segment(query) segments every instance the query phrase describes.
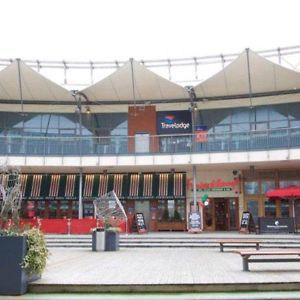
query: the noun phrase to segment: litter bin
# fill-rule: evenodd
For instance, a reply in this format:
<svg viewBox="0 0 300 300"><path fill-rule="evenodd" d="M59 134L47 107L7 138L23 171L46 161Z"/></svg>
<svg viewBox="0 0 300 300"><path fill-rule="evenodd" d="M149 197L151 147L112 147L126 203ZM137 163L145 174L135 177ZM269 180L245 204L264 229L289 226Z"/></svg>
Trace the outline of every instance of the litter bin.
<svg viewBox="0 0 300 300"><path fill-rule="evenodd" d="M92 233L92 251L104 251L105 249L105 233L104 229L100 228L96 228Z"/></svg>

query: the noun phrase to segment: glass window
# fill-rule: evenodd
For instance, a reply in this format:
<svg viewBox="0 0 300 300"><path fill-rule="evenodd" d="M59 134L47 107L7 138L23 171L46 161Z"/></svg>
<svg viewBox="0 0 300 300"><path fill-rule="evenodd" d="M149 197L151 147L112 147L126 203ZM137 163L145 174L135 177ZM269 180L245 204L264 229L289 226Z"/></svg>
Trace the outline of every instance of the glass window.
<svg viewBox="0 0 300 300"><path fill-rule="evenodd" d="M245 194L258 194L259 192L259 186L257 181L248 181L250 182L245 182L245 186L244 184L245 190Z"/></svg>
<svg viewBox="0 0 300 300"><path fill-rule="evenodd" d="M269 112L267 107L257 107L254 109L255 113L255 117L256 117L255 121L258 122L264 121L268 121L268 114Z"/></svg>
<svg viewBox="0 0 300 300"><path fill-rule="evenodd" d="M186 204L185 200L181 199L183 200L176 200L176 209L179 214L179 215L181 219L181 220L185 220L186 218L186 213L185 206L186 208L185 204Z"/></svg>
<svg viewBox="0 0 300 300"><path fill-rule="evenodd" d="M275 187L275 181L273 180L263 180L261 183L261 193L264 194L270 190L273 190Z"/></svg>
<svg viewBox="0 0 300 300"><path fill-rule="evenodd" d="M166 207L166 200L159 200L158 203L158 220L161 221L168 221L169 217L167 208Z"/></svg>
<svg viewBox="0 0 300 300"><path fill-rule="evenodd" d="M232 132L247 131L251 130L250 129L250 123L239 123L237 124L232 124Z"/></svg>
<svg viewBox="0 0 300 300"><path fill-rule="evenodd" d="M283 188L291 186L300 186L300 180L280 180L280 188Z"/></svg>
<svg viewBox="0 0 300 300"><path fill-rule="evenodd" d="M247 203L247 210L252 214L255 224L258 224L258 201L256 200L248 200Z"/></svg>
<svg viewBox="0 0 300 300"><path fill-rule="evenodd" d="M287 128L288 126L288 121L286 120L283 120L279 121L274 121L270 122L269 127L270 129L283 128Z"/></svg>
<svg viewBox="0 0 300 300"><path fill-rule="evenodd" d="M249 109L239 108L238 109L234 109L232 113L232 123L240 123L247 122L249 123L250 116Z"/></svg>
<svg viewBox="0 0 300 300"><path fill-rule="evenodd" d="M168 208L169 216L170 218L174 218L175 205L175 201L173 200L168 200Z"/></svg>
<svg viewBox="0 0 300 300"><path fill-rule="evenodd" d="M51 200L49 203L49 218L57 218L57 201L55 200Z"/></svg>
<svg viewBox="0 0 300 300"><path fill-rule="evenodd" d="M265 216L268 217L276 217L276 201L272 200L265 200L264 204L265 208Z"/></svg>
<svg viewBox="0 0 300 300"><path fill-rule="evenodd" d="M284 217L289 217L289 200L286 200L282 199L284 200L280 200L281 212L281 216Z"/></svg>

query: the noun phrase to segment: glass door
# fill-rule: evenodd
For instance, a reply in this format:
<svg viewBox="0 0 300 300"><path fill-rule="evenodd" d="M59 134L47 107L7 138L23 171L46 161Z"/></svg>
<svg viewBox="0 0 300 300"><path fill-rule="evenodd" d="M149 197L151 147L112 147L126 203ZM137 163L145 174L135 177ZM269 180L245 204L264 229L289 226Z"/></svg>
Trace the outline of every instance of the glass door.
<svg viewBox="0 0 300 300"><path fill-rule="evenodd" d="M218 231L225 231L229 229L229 222L228 207L228 203L227 199L219 198L221 199L216 198L214 199L215 207L215 230Z"/></svg>

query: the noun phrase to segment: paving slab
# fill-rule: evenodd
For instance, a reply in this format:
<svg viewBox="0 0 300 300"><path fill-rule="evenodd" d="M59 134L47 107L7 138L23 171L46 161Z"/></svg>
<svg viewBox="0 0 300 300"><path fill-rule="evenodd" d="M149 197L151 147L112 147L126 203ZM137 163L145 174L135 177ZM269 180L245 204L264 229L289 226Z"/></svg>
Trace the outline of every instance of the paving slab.
<svg viewBox="0 0 300 300"><path fill-rule="evenodd" d="M250 272L242 272L242 259L239 255L230 251L222 253L215 249L173 248L129 248L114 252L93 252L88 249L53 248L45 271L41 279L30 285L30 291L47 292L81 292L116 292L139 291L192 292L201 291L205 292L218 291L259 290L300 290L300 263L258 263L250 265Z"/></svg>

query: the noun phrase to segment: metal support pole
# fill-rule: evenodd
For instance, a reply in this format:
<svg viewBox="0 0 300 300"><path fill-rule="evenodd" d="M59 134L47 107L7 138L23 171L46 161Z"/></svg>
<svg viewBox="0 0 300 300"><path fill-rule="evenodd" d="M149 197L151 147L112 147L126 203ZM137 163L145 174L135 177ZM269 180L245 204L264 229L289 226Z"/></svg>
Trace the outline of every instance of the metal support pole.
<svg viewBox="0 0 300 300"><path fill-rule="evenodd" d="M79 195L78 212L78 218L81 219L83 218L83 211L82 194L82 189L83 179L82 168L80 168L79 179Z"/></svg>
<svg viewBox="0 0 300 300"><path fill-rule="evenodd" d="M193 165L193 204L195 208L197 204L197 197L196 182L196 165Z"/></svg>

